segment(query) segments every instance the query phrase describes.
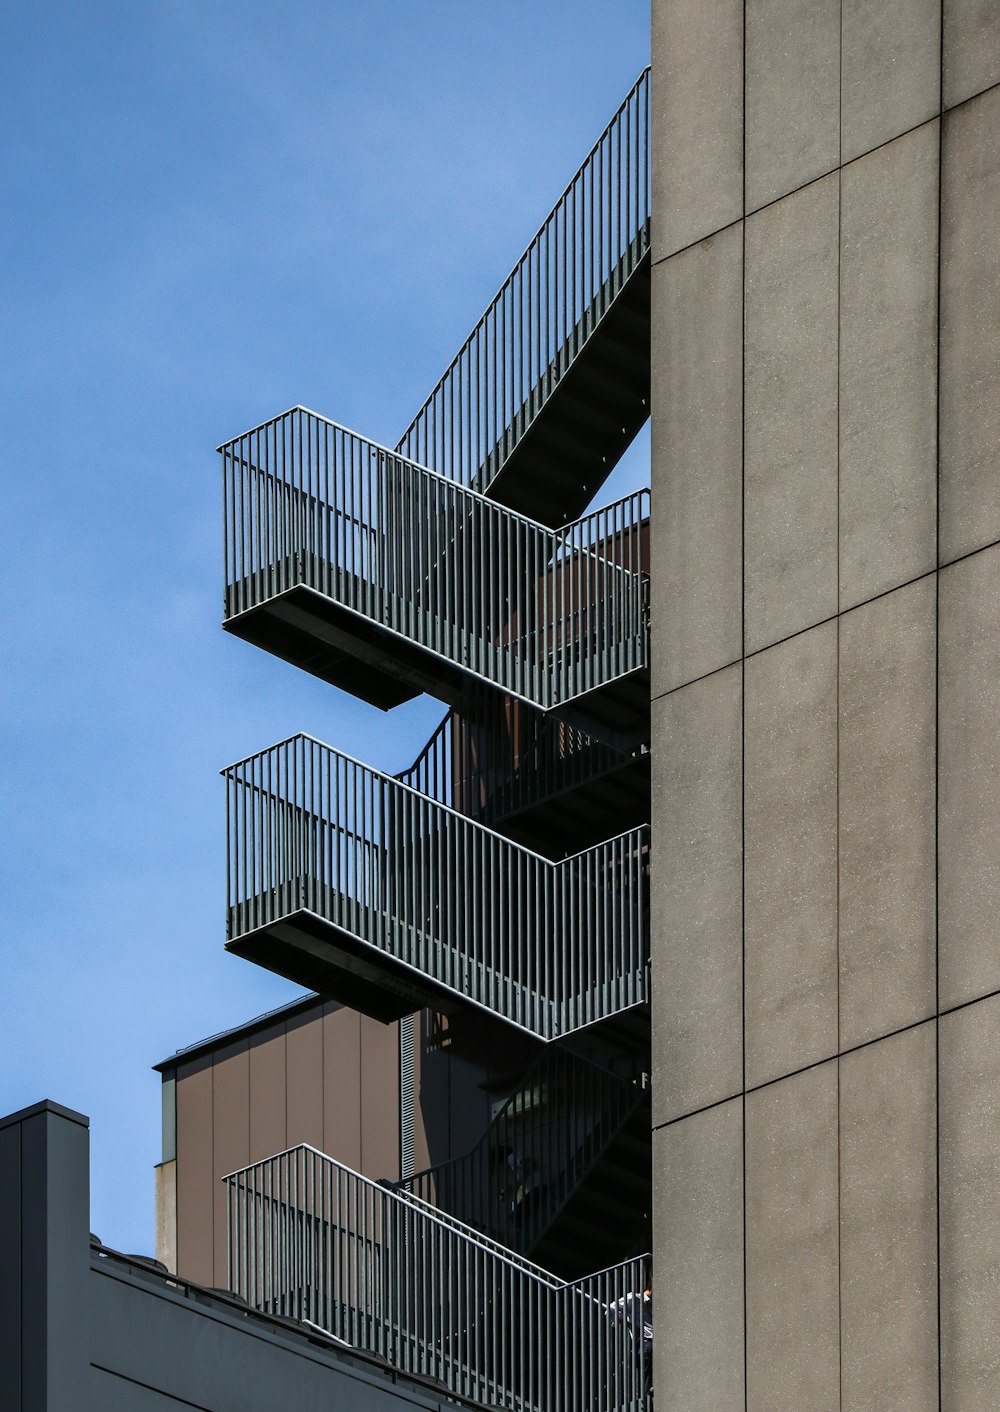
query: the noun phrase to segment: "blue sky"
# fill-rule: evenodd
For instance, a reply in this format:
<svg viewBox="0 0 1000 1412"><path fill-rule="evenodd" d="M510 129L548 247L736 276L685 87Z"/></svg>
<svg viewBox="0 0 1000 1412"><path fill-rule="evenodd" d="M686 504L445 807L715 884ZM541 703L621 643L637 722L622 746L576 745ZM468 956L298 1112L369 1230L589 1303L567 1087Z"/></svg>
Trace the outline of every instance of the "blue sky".
<svg viewBox="0 0 1000 1412"><path fill-rule="evenodd" d="M0 690L2 867L0 1114L48 1096L92 1116L92 1228L119 1249L153 1250L153 1166L159 1155L159 1091L149 1065L184 1045L290 999L297 989L224 953L224 799L219 768L302 728L382 768L398 770L415 756L444 709L425 697L386 716L223 634L218 442L297 402L391 444L406 426L648 58L646 0L293 0L265 5L243 0L7 0L0 13L0 326L3 330L2 686ZM648 438L643 435L600 500L647 481Z"/></svg>

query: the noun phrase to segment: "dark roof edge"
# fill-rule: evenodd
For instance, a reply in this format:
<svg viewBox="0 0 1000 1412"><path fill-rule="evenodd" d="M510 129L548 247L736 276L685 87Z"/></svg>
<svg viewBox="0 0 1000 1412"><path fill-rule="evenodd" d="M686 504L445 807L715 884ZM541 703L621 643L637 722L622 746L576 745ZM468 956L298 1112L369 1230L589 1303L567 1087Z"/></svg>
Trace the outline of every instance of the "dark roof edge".
<svg viewBox="0 0 1000 1412"><path fill-rule="evenodd" d="M50 1113L76 1123L85 1128L89 1128L90 1120L88 1116L48 1099L44 1099L36 1103L0 1118L0 1130L10 1127L44 1113Z"/></svg>
<svg viewBox="0 0 1000 1412"><path fill-rule="evenodd" d="M258 1310L226 1290L202 1286L179 1275L155 1271L144 1258L126 1255L104 1245L91 1237L91 1270L140 1280L159 1287L171 1297L194 1300L203 1309L208 1306L229 1319L248 1320L282 1339L304 1343L344 1364L345 1370L366 1379L388 1380L399 1389L399 1399L409 1406L424 1405L434 1408L449 1404L475 1412L502 1412L495 1404L480 1403L451 1389L426 1374L398 1369L376 1352L358 1348L312 1324Z"/></svg>
<svg viewBox="0 0 1000 1412"><path fill-rule="evenodd" d="M296 999L232 1028L217 1033L176 1051L169 1057L153 1065L153 1070L159 1072L175 1068L179 1064L231 1042L238 1037L249 1035L267 1027L280 1017L287 1017L292 1014L305 1011L315 1005L328 1003L317 993L309 993Z"/></svg>

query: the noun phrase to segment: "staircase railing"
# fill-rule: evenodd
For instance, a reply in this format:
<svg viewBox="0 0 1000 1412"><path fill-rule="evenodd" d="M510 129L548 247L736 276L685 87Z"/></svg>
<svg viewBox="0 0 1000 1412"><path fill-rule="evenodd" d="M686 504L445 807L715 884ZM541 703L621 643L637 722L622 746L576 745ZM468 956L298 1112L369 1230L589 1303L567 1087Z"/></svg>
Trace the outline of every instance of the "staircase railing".
<svg viewBox="0 0 1000 1412"><path fill-rule="evenodd" d="M568 1285L413 1197L395 1192L364 1177L305 1144L226 1176L229 1202L229 1276L231 1288L255 1309L309 1323L357 1348L377 1354L402 1371L432 1378L458 1395L521 1412L643 1412L649 1405L643 1386L642 1347L623 1312L630 1295L640 1294L650 1278L646 1256Z"/></svg>
<svg viewBox="0 0 1000 1412"><path fill-rule="evenodd" d="M395 1189L408 1191L522 1254L530 1253L582 1179L587 1175L625 1121L644 1103L645 1090L641 1082L623 1080L598 1066L557 1047L549 1047L532 1065L478 1143L467 1154L419 1172L399 1182Z"/></svg>
<svg viewBox="0 0 1000 1412"><path fill-rule="evenodd" d="M629 495L554 532L306 409L295 408L219 447L224 461L226 618L232 618L302 584L467 673L545 710L557 706L648 665L648 490Z"/></svg>
<svg viewBox="0 0 1000 1412"><path fill-rule="evenodd" d="M489 826L624 765L630 755L555 717L539 713L521 703L499 697L485 688L479 701L473 700L461 711L449 710L410 767L396 776L399 780Z"/></svg>
<svg viewBox="0 0 1000 1412"><path fill-rule="evenodd" d="M634 829L556 864L309 736L299 735L225 769L228 792L228 935L233 941L301 910L309 912L394 961L542 1039L552 1039L646 1001L648 989L648 827Z"/></svg>
<svg viewBox="0 0 1000 1412"><path fill-rule="evenodd" d="M397 449L454 480L485 491L620 290L649 251L650 193L650 72L648 67L639 77L535 237L401 439Z"/></svg>

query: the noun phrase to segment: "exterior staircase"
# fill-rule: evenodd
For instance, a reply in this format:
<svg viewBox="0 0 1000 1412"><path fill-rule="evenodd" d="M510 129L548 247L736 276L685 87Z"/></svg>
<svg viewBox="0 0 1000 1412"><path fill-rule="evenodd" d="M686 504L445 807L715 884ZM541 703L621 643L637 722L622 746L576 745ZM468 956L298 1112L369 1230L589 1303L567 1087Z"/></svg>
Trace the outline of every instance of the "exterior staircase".
<svg viewBox="0 0 1000 1412"><path fill-rule="evenodd" d="M553 1044L536 1059L477 1144L465 1155L421 1171L394 1186L409 1192L558 1275L570 1279L617 1262L634 1247L645 1248L650 1201L650 1094L643 1075L626 1080Z"/></svg>
<svg viewBox="0 0 1000 1412"><path fill-rule="evenodd" d="M375 1183L310 1147L302 1145L228 1175L230 1285L253 1308L310 1325L357 1348L376 1354L401 1371L432 1379L466 1399L513 1412L649 1412L650 1400L643 1387L642 1348L621 1312L623 1302L649 1285L649 1257L641 1256L575 1281L563 1280L410 1194Z"/></svg>
<svg viewBox="0 0 1000 1412"><path fill-rule="evenodd" d="M396 446L399 452L543 524L559 527L582 513L649 415L650 353L650 78L648 69L641 74L506 281Z"/></svg>
<svg viewBox="0 0 1000 1412"><path fill-rule="evenodd" d="M226 513L225 628L373 704L387 708L425 691L456 706L480 684L622 740L648 738L648 491L634 494L553 531L303 408L295 408L222 446Z"/></svg>
<svg viewBox="0 0 1000 1412"><path fill-rule="evenodd" d="M641 1078L649 1043L649 493L585 512L649 413L650 241L649 70L634 85L535 237L395 448L383 446L298 406L223 444L226 630L385 710L426 691L450 710L411 768L394 778L301 734L226 768L228 828L227 950L386 1022L422 1008L478 1007L548 1045L472 1152L388 1189L303 1146L229 1176L230 1285L253 1307L306 1322L478 1403L523 1412L649 1412L648 1369L622 1307L650 1283L646 1257L630 1258L649 1225L649 1092Z"/></svg>
<svg viewBox="0 0 1000 1412"><path fill-rule="evenodd" d="M650 818L650 755L644 747L624 751L557 718L533 710L487 689L460 710L450 709L409 768L396 777L426 795L550 858L566 857L628 829L641 826Z"/></svg>
<svg viewBox="0 0 1000 1412"><path fill-rule="evenodd" d="M556 863L308 736L299 735L226 769L229 877L227 949L336 1000L387 1021L428 1005L472 1004L543 1040L551 1040L645 1007L648 997L648 828L636 828Z"/></svg>

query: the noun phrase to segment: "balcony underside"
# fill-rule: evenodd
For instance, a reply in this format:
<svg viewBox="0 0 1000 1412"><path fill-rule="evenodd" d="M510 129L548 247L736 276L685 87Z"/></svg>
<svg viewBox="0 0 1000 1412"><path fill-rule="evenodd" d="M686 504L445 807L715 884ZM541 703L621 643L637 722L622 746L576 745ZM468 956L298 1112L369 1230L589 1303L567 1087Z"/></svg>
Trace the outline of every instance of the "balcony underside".
<svg viewBox="0 0 1000 1412"><path fill-rule="evenodd" d="M385 711L424 692L447 704L460 709L485 679L358 612L346 608L326 594L302 582L266 598L257 606L224 619L223 626L230 633ZM557 708L553 714L625 750L649 741L649 674L647 668L617 677Z"/></svg>
<svg viewBox="0 0 1000 1412"><path fill-rule="evenodd" d="M550 781L544 794L532 799L519 783L497 790L489 801L487 824L492 828L546 856L556 858L578 852L650 820L650 754L646 752L623 758L622 762L579 779L577 763L571 758L566 761L567 783L561 788L556 780Z"/></svg>
<svg viewBox="0 0 1000 1412"><path fill-rule="evenodd" d="M473 999L455 976L455 985L445 985L312 911L301 907L227 941L227 951L339 1003L387 1024L426 1007L445 1013L464 1006L475 1007L540 1038L552 1039L550 1005L508 975L495 974L496 1005ZM648 1004L639 1003L588 1022L584 1021L569 1034L570 1045L586 1055L596 1052L613 1057L647 1053L650 1035ZM500 994L509 1006L517 995L524 1023L519 1023L503 1010ZM273 897L260 898L262 913Z"/></svg>
<svg viewBox="0 0 1000 1412"><path fill-rule="evenodd" d="M564 1041L568 1046L586 1056L600 1053L607 1060L615 1059L628 1060L646 1070L650 1067L651 1019L649 1003L639 1003L628 1008L603 1016L570 1033Z"/></svg>
<svg viewBox="0 0 1000 1412"><path fill-rule="evenodd" d="M307 910L300 910L227 942L226 950L346 1006L386 1023L426 1007L442 1010L455 1005L455 994Z"/></svg>
<svg viewBox="0 0 1000 1412"><path fill-rule="evenodd" d="M305 584L299 584L240 614L224 619L223 626L228 632L385 711L426 691L439 696L443 683L429 678L419 685L421 652L408 647L392 634L350 612Z"/></svg>
<svg viewBox="0 0 1000 1412"><path fill-rule="evenodd" d="M473 483L473 488L494 501L553 528L581 516L649 416L651 257L647 252L561 375L557 365L547 372L538 391L539 410L532 415L525 408Z"/></svg>

